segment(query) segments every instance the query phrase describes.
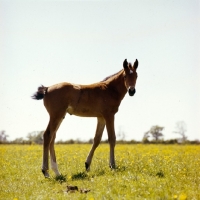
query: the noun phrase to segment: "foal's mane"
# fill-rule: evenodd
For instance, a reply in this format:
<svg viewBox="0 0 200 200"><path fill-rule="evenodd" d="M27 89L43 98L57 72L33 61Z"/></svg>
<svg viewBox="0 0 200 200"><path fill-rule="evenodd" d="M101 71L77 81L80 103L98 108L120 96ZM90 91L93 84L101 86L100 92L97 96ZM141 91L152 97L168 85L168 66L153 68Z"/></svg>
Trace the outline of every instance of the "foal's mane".
<svg viewBox="0 0 200 200"><path fill-rule="evenodd" d="M101 81L102 82L107 81L109 79L114 77L122 71L121 69L120 71L116 73L109 76L108 76Z"/></svg>

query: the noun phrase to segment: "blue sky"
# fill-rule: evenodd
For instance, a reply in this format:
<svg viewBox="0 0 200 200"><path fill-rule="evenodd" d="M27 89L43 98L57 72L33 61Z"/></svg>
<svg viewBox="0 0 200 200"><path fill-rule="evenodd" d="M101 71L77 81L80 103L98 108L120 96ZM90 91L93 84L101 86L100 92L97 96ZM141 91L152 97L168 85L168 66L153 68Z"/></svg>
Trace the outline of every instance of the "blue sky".
<svg viewBox="0 0 200 200"><path fill-rule="evenodd" d="M107 76L117 72L122 68L123 59L127 58L129 62L134 62L137 57L139 62L138 73L138 79L136 87L136 93L133 98L126 95L115 118L115 128L117 134L120 129L124 131L127 139L141 140L145 132L155 125L166 127L163 132L165 139L178 137L173 133L177 121L184 121L187 126L186 135L191 139L200 139L200 38L200 4L198 0L152 1L50 1L4 1L0 0L0 53L1 57L0 62L0 130L5 130L11 140L17 137L25 137L29 132L44 130L47 125L49 118L42 101L35 101L30 98L40 84L48 86L65 81L80 84L88 84L100 81ZM67 115L57 133L57 140L78 139L87 140L94 137L96 118L83 118ZM104 130L103 139L107 138L107 134Z"/></svg>

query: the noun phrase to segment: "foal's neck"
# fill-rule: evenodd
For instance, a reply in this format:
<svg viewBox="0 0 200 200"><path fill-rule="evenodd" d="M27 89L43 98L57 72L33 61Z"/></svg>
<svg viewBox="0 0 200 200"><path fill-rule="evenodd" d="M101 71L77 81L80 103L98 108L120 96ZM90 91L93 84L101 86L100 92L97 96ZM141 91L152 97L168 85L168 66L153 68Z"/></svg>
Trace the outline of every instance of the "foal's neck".
<svg viewBox="0 0 200 200"><path fill-rule="evenodd" d="M124 78L124 70L122 70L117 74L108 82L108 86L112 87L118 94L120 99L122 100L127 92L127 89L125 85Z"/></svg>

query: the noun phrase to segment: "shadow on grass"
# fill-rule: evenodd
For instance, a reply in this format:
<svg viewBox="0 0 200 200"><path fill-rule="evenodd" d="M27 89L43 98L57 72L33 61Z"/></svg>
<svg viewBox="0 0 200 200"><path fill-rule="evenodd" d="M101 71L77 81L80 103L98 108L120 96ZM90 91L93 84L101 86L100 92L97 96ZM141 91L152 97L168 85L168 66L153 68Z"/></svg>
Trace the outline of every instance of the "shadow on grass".
<svg viewBox="0 0 200 200"><path fill-rule="evenodd" d="M117 166L114 170L117 172L123 172L127 170L127 166L124 166L121 165Z"/></svg>
<svg viewBox="0 0 200 200"><path fill-rule="evenodd" d="M89 177L87 173L88 172L83 171L85 172L79 172L75 174L73 174L71 178L73 179L71 180L80 180L87 179Z"/></svg>
<svg viewBox="0 0 200 200"><path fill-rule="evenodd" d="M56 176L48 179L53 182L57 182L61 184L67 181L67 180L66 176L68 175L64 175L63 174Z"/></svg>
<svg viewBox="0 0 200 200"><path fill-rule="evenodd" d="M157 172L156 175L156 176L160 178L164 178L165 176L163 171L161 170Z"/></svg>
<svg viewBox="0 0 200 200"><path fill-rule="evenodd" d="M88 172L90 173L86 172L88 171L78 172L74 174L72 174L71 179L74 180L83 180L93 178L99 176L104 176L106 174L106 170L104 169L99 169L92 172ZM115 168L117 169L111 169L111 171L116 172L123 172L128 169L127 168L126 166L119 166L117 167Z"/></svg>
<svg viewBox="0 0 200 200"><path fill-rule="evenodd" d="M89 172L89 173L85 171L81 172L76 172L78 173L73 174L71 178L73 179L71 180L83 180L93 178L96 176L101 176L105 175L106 171L105 173L105 170L101 169L103 170L93 171L95 172Z"/></svg>
<svg viewBox="0 0 200 200"><path fill-rule="evenodd" d="M64 182L67 182L67 178L65 177L68 175L65 175L61 174L61 175L53 177L48 177L47 179L47 176L44 180L40 181L43 183L48 182L57 183L57 182L61 184Z"/></svg>

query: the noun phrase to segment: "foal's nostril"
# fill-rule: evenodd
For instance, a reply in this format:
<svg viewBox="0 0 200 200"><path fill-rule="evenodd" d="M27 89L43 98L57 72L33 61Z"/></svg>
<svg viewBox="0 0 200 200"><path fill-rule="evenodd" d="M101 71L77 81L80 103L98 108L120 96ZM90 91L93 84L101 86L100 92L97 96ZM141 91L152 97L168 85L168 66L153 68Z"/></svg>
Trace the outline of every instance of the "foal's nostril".
<svg viewBox="0 0 200 200"><path fill-rule="evenodd" d="M133 96L134 95L136 91L135 88L132 90L129 88L128 92L130 96Z"/></svg>

